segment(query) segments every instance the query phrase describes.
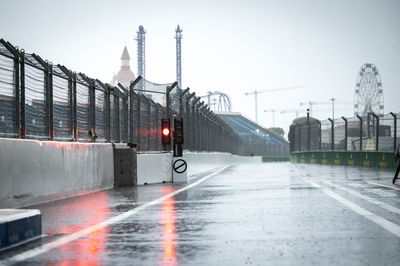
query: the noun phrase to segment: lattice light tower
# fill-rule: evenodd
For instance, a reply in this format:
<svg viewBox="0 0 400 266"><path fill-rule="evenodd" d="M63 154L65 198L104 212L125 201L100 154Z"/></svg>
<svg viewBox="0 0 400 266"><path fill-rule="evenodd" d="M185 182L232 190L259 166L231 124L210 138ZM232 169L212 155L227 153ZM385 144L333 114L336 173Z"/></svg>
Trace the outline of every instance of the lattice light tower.
<svg viewBox="0 0 400 266"><path fill-rule="evenodd" d="M182 30L179 25L178 25L176 29L176 33L175 37L176 41L176 79L178 83L179 88L182 88L182 71L181 67L182 59L181 50Z"/></svg>
<svg viewBox="0 0 400 266"><path fill-rule="evenodd" d="M141 24L137 33L137 40L136 38L137 44L137 50L138 70L138 76L141 76L144 80L145 76L145 35L146 33L143 26Z"/></svg>

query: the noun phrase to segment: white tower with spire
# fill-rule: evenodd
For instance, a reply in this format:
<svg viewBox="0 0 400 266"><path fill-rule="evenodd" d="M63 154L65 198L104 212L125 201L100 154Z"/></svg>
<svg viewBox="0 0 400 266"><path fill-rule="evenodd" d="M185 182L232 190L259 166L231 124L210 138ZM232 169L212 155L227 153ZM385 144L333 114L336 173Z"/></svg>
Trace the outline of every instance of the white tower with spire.
<svg viewBox="0 0 400 266"><path fill-rule="evenodd" d="M121 67L117 74L113 76L113 78L111 82L111 84L115 86L119 83L125 87L125 88L129 88L130 83L135 80L135 76L133 72L131 71L129 61L130 63L130 57L126 46L125 46L122 53L121 58Z"/></svg>

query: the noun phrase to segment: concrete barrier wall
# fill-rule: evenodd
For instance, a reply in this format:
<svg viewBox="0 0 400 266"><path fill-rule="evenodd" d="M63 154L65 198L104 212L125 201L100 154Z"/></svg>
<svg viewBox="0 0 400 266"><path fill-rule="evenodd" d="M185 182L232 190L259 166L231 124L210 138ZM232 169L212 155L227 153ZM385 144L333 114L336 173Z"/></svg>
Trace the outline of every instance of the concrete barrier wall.
<svg viewBox="0 0 400 266"><path fill-rule="evenodd" d="M153 153L155 154L147 153L138 153L137 156L137 184L139 185L157 183L162 183L163 181L168 182L172 182L172 153Z"/></svg>
<svg viewBox="0 0 400 266"><path fill-rule="evenodd" d="M216 169L225 165L233 164L252 163L261 163L261 156L248 157L244 156L233 155L229 153L207 153L185 152L183 159L187 161L188 165L188 177L192 178L202 173Z"/></svg>
<svg viewBox="0 0 400 266"><path fill-rule="evenodd" d="M246 163L261 163L261 157L257 156L251 157L246 157L234 155L227 153L207 153L185 152L183 158L188 164L188 168L187 170L189 179L198 176L199 174L214 170L224 165ZM166 182L172 182L172 153L157 154L141 153L137 155L138 172L137 170L138 185Z"/></svg>
<svg viewBox="0 0 400 266"><path fill-rule="evenodd" d="M12 139L0 139L0 208L5 207L10 208L31 205L41 202L74 196L87 193L94 191L113 187L114 178L113 173L113 152L111 144L79 143L72 143L30 140Z"/></svg>
<svg viewBox="0 0 400 266"><path fill-rule="evenodd" d="M262 156L262 162L285 162L290 161L290 156Z"/></svg>
<svg viewBox="0 0 400 266"><path fill-rule="evenodd" d="M327 151L325 152L293 152L291 155L291 161L297 163L327 164L338 165L361 166L365 167L382 168L393 168L397 167L397 163L394 160L394 153L392 152L353 151Z"/></svg>
<svg viewBox="0 0 400 266"><path fill-rule="evenodd" d="M13 139L0 139L0 208L14 208L32 205L43 202L75 196L114 187L114 161L112 144L90 143L76 143ZM146 153L137 155L137 185L167 182L172 182L172 153L154 154ZM261 163L261 157L243 157L226 153L207 153L185 152L183 158L188 162L188 178L193 178L202 173L213 170L225 165L247 163Z"/></svg>

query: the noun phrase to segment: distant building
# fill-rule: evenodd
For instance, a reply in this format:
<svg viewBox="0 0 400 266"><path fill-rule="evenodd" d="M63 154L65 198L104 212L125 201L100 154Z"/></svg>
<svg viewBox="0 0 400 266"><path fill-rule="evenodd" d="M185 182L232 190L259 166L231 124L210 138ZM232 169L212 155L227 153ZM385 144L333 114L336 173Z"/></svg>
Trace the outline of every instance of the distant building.
<svg viewBox="0 0 400 266"><path fill-rule="evenodd" d="M125 46L120 59L121 59L121 68L116 75L114 74L112 79L110 83L115 86L119 83L121 83L125 88L129 88L130 83L135 80L135 76L133 72L131 71L129 63L130 59L130 57L127 49L126 46Z"/></svg>

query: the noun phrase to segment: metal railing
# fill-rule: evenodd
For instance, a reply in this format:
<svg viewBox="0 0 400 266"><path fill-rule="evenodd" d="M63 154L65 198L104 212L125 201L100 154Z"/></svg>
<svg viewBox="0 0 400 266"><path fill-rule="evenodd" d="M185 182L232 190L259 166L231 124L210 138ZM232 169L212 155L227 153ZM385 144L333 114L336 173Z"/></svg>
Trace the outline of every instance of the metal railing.
<svg viewBox="0 0 400 266"><path fill-rule="evenodd" d="M296 122L290 126L289 137L291 152L296 151L382 151L396 151L400 136L399 122L400 114L392 113L381 116L369 112L365 117L358 116L349 118L343 117L334 120L330 119L324 121L320 121L313 119L308 119L304 118L300 123Z"/></svg>
<svg viewBox="0 0 400 266"><path fill-rule="evenodd" d="M62 141L96 142L133 143L137 145L139 151L162 151L160 118L167 118L182 117L184 121L185 142L183 146L185 150L198 151L219 151L237 154L240 143L240 139L225 122L209 109L189 88L182 90L178 87L176 82L167 84L156 84L139 77L126 88L119 84L115 86L103 83L99 80L90 78L82 73L76 73L61 65L54 65L35 54L28 54L1 39L0 44L0 137Z"/></svg>

